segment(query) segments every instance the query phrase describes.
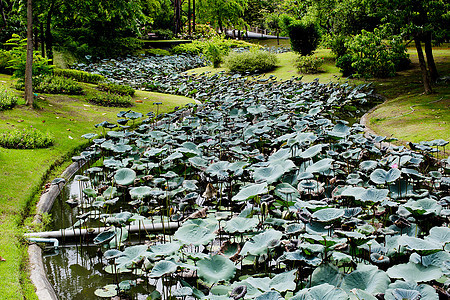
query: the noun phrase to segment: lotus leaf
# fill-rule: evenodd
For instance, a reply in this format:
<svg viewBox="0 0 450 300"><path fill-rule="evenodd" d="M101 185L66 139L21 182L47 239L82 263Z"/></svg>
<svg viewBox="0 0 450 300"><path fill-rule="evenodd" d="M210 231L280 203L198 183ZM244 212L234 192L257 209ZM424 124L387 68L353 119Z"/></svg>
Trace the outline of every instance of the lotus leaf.
<svg viewBox="0 0 450 300"><path fill-rule="evenodd" d="M439 215L442 209L442 206L438 204L439 203L435 200L431 199L423 199L417 200L411 199L406 204L402 205L407 209L415 214L422 215Z"/></svg>
<svg viewBox="0 0 450 300"><path fill-rule="evenodd" d="M136 177L136 174L134 170L127 168L122 168L117 170L114 176L114 178L117 184L124 185L129 185L133 183Z"/></svg>
<svg viewBox="0 0 450 300"><path fill-rule="evenodd" d="M130 190L130 195L132 199L143 199L150 196L151 194L152 188L151 188L147 186L141 186L139 187L135 187Z"/></svg>
<svg viewBox="0 0 450 300"><path fill-rule="evenodd" d="M312 214L312 218L318 222L322 222L327 223L332 222L344 216L345 211L343 209L331 208L324 208L326 209L321 209L317 211Z"/></svg>
<svg viewBox="0 0 450 300"><path fill-rule="evenodd" d="M183 243L188 245L191 244L195 246L208 244L210 242L215 238L215 234L213 233L214 229L209 228L195 224L188 224L186 223L176 231L174 235L175 238Z"/></svg>
<svg viewBox="0 0 450 300"><path fill-rule="evenodd" d="M391 283L385 293L385 300L398 300L409 299L414 300L418 299L431 300L438 300L439 297L434 288L428 285L424 284L417 285L417 282L407 282L398 280L397 282Z"/></svg>
<svg viewBox="0 0 450 300"><path fill-rule="evenodd" d="M243 233L244 232L253 230L259 222L260 221L256 218L233 217L231 220L227 221L227 222L224 228L225 232L232 233L239 232Z"/></svg>
<svg viewBox="0 0 450 300"><path fill-rule="evenodd" d="M176 242L170 242L172 243L157 244L150 247L149 251L156 256L169 256L175 253L180 249L182 245L180 243Z"/></svg>
<svg viewBox="0 0 450 300"><path fill-rule="evenodd" d="M315 173L322 173L328 171L333 168L332 167L333 159L325 158L311 165L306 168L306 172Z"/></svg>
<svg viewBox="0 0 450 300"><path fill-rule="evenodd" d="M280 292L284 292L288 290L292 291L296 289L296 281L295 283L296 278L295 274L297 270L293 269L295 270L293 270L278 274L272 278L269 287Z"/></svg>
<svg viewBox="0 0 450 300"><path fill-rule="evenodd" d="M216 283L223 280L227 281L233 277L235 273L236 268L233 262L227 258L221 255L216 255L211 257L205 258L197 262L198 270L198 276L206 282L211 283Z"/></svg>
<svg viewBox="0 0 450 300"><path fill-rule="evenodd" d="M419 238L407 236L402 236L399 241L399 245L404 245L411 250L415 251L422 255L426 255L434 253L442 250L442 245L434 242L432 241L427 241Z"/></svg>
<svg viewBox="0 0 450 300"><path fill-rule="evenodd" d="M262 183L260 184L254 184L248 185L242 188L232 199L234 201L243 201L252 198L256 197L258 195L267 193L268 191L267 183Z"/></svg>
<svg viewBox="0 0 450 300"><path fill-rule="evenodd" d="M340 287L347 292L355 288L363 290L374 295L384 292L388 286L390 282L390 280L388 276L385 272L380 270L375 266L359 264L356 270L345 276Z"/></svg>
<svg viewBox="0 0 450 300"><path fill-rule="evenodd" d="M148 277L154 278L158 278L176 272L178 266L174 262L166 260L164 260L156 263Z"/></svg>
<svg viewBox="0 0 450 300"><path fill-rule="evenodd" d="M242 249L240 254L243 255L250 254L255 255L259 255L266 254L270 245L275 241L280 240L282 236L281 232L271 229L266 231L255 236L245 243Z"/></svg>
<svg viewBox="0 0 450 300"><path fill-rule="evenodd" d="M345 291L341 289L327 283L323 283L325 284L318 285L311 288L301 290L290 299L293 300L347 300L349 297Z"/></svg>
<svg viewBox="0 0 450 300"><path fill-rule="evenodd" d="M110 241L115 237L116 233L115 231L104 231L96 236L93 241L94 241L94 244L99 245L97 244L102 244Z"/></svg>
<svg viewBox="0 0 450 300"><path fill-rule="evenodd" d="M255 181L264 181L268 184L271 184L279 180L284 173L287 170L280 165L270 165L270 166L262 168L257 168L253 174L253 177Z"/></svg>
<svg viewBox="0 0 450 300"><path fill-rule="evenodd" d="M440 268L433 266L425 267L419 264L411 263L413 262L409 262L405 264L399 264L392 267L387 270L387 275L391 278L399 278L403 279L407 281L420 282L425 282L433 280L440 278L443 274Z"/></svg>
<svg viewBox="0 0 450 300"><path fill-rule="evenodd" d="M322 144L318 144L310 147L304 151L300 154L298 155L302 158L305 159L309 159L314 157L319 154L322 150L323 145Z"/></svg>
<svg viewBox="0 0 450 300"><path fill-rule="evenodd" d="M99 289L95 290L94 294L99 297L106 298L110 298L116 296L118 293L117 289L117 285L113 284L109 284L111 285L107 285Z"/></svg>
<svg viewBox="0 0 450 300"><path fill-rule="evenodd" d="M373 171L370 175L370 178L374 183L379 184L384 184L393 182L400 178L401 174L400 170L396 168L393 168L388 171L386 171L382 169L377 169Z"/></svg>
<svg viewBox="0 0 450 300"><path fill-rule="evenodd" d="M284 298L282 297L281 297L280 293L279 293L275 291L270 291L263 293L263 294L256 297L255 300L279 300Z"/></svg>
<svg viewBox="0 0 450 300"><path fill-rule="evenodd" d="M333 265L329 264L324 264L313 270L311 277L311 286L319 286L323 284L330 284L334 286L340 286L341 283L344 275L340 273L337 267Z"/></svg>

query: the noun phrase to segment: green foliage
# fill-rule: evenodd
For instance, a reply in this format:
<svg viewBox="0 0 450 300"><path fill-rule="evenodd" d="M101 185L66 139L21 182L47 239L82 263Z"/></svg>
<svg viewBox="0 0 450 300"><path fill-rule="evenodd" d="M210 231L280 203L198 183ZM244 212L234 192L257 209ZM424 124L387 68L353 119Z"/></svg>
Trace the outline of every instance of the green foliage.
<svg viewBox="0 0 450 300"><path fill-rule="evenodd" d="M174 37L172 30L168 29L155 29L151 31L158 37L158 38L168 40L173 39Z"/></svg>
<svg viewBox="0 0 450 300"><path fill-rule="evenodd" d="M306 74L312 74L320 72L320 68L322 65L324 61L324 59L316 56L311 55L308 55L304 56L299 56L296 62L296 66L299 71L300 72Z"/></svg>
<svg viewBox="0 0 450 300"><path fill-rule="evenodd" d="M33 87L34 91L39 93L58 94L79 95L83 94L83 89L77 82L72 79L60 76L41 75L33 78Z"/></svg>
<svg viewBox="0 0 450 300"><path fill-rule="evenodd" d="M101 83L97 85L97 89L106 92L120 95L124 96L128 95L129 96L133 96L135 92L135 90L131 87L126 85L122 85L113 83Z"/></svg>
<svg viewBox="0 0 450 300"><path fill-rule="evenodd" d="M328 41L327 45L335 55L337 59L338 58L339 58L347 53L347 49L346 44L350 38L349 37L349 36L339 34L326 37Z"/></svg>
<svg viewBox="0 0 450 300"><path fill-rule="evenodd" d="M392 37L389 41L385 42L383 32L376 28L372 33L364 30L359 34L355 36L345 44L348 49L348 54L343 56L337 60L337 65L345 75L350 73L360 77L371 77L382 78L395 76L396 71L406 68L409 64L408 56L406 53L406 48L402 43L401 38L397 36Z"/></svg>
<svg viewBox="0 0 450 300"><path fill-rule="evenodd" d="M218 68L223 61L225 55L227 55L229 51L230 47L225 41L225 40L218 38L213 38L213 39L207 42L206 45L203 50L203 54L208 60L212 62L214 68Z"/></svg>
<svg viewBox="0 0 450 300"><path fill-rule="evenodd" d="M197 55L203 52L203 49L204 45L202 42L198 41L193 41L192 43L180 44L172 48L171 51L174 54L184 54L182 53Z"/></svg>
<svg viewBox="0 0 450 300"><path fill-rule="evenodd" d="M103 106L112 107L127 107L132 106L131 96L123 96L116 94L112 93L108 93L101 92L97 93L89 94L87 98L90 103L92 103Z"/></svg>
<svg viewBox="0 0 450 300"><path fill-rule="evenodd" d="M221 37L217 37L210 40L203 41L199 40L196 40L191 43L181 44L173 47L171 51L174 54L180 54L184 53L189 54L197 54L205 53L206 50L212 42L216 47L219 47L221 51L228 53L228 50L234 48L245 48L258 47L253 44L243 41L239 40L225 39Z"/></svg>
<svg viewBox="0 0 450 300"><path fill-rule="evenodd" d="M78 70L70 69L53 68L53 74L55 75L73 79L79 82L82 82L96 84L100 82L105 80L105 77L101 75Z"/></svg>
<svg viewBox="0 0 450 300"><path fill-rule="evenodd" d="M307 24L303 22L299 21L292 21L288 27L289 35L291 43L291 47L293 51L299 53L304 56L312 54L317 47L319 43L320 36L318 31L315 25L311 23Z"/></svg>
<svg viewBox="0 0 450 300"><path fill-rule="evenodd" d="M26 39L21 39L18 35L14 34L11 39L9 39L5 45L12 46L12 49L10 50L11 60L9 61L10 65L9 67L14 70L13 75L14 77L19 79L19 82L24 81L25 77L26 57ZM36 53L33 53L33 57L32 72L33 76L48 75L52 73L53 65L49 65L47 59Z"/></svg>
<svg viewBox="0 0 450 300"><path fill-rule="evenodd" d="M4 86L0 84L0 111L11 109L17 104L17 97L14 93Z"/></svg>
<svg viewBox="0 0 450 300"><path fill-rule="evenodd" d="M266 51L258 50L252 50L239 53L233 52L228 55L225 59L225 65L231 72L244 73L244 72L257 73L266 72L272 70L276 67L277 62L277 58L275 54Z"/></svg>
<svg viewBox="0 0 450 300"><path fill-rule="evenodd" d="M0 52L0 73L5 74L10 74L10 76L13 72L11 61L13 58L11 51L6 51L8 50L1 49Z"/></svg>
<svg viewBox="0 0 450 300"><path fill-rule="evenodd" d="M147 49L145 50L145 54L153 56L165 56L170 55L170 52L167 50L155 48L156 49Z"/></svg>
<svg viewBox="0 0 450 300"><path fill-rule="evenodd" d="M30 127L31 128L18 129L12 130L12 131L0 134L0 145L5 148L16 149L24 149L47 148L53 144L53 139L51 135L42 133L42 132L34 128Z"/></svg>

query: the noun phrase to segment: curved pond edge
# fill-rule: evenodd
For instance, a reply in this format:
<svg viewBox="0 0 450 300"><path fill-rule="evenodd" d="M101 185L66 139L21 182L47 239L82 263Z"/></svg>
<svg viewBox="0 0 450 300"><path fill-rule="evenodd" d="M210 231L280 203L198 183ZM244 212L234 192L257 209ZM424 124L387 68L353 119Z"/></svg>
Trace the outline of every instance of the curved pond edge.
<svg viewBox="0 0 450 300"><path fill-rule="evenodd" d="M35 292L39 300L57 300L59 299L56 294L53 287L48 280L46 271L44 266L41 247L36 244L31 244L28 249L30 276L31 281L35 287ZM52 184L41 196L36 206L36 212L33 223L42 223L42 214L50 212L55 200L59 195L65 184L62 182L58 184ZM62 178L69 179L88 162L85 160L72 163L61 175Z"/></svg>

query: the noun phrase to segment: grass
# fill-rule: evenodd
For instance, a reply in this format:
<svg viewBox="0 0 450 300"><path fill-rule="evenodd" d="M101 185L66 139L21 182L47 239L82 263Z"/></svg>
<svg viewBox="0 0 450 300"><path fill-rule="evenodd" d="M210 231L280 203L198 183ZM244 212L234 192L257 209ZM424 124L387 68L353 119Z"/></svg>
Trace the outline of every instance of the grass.
<svg viewBox="0 0 450 300"><path fill-rule="evenodd" d="M273 75L280 79L285 80L295 76L302 76L304 82L309 82L317 78L323 83L334 81L344 82L348 80L352 84L371 83L377 92L386 98L386 102L377 107L368 117L369 121L367 126L378 134L397 138L400 145L410 141L415 142L437 139L450 140L450 101L449 97L450 89L447 83L439 83L434 86L434 95L423 95L422 79L415 48L408 49L412 63L409 69L398 73L395 77L390 78L365 80L341 78L339 70L335 65L334 55L327 49L319 49L314 54L325 59L321 68L323 72L316 74L299 74L294 65L297 55L291 52L277 55L279 60L278 66L274 71L266 73L262 76ZM450 49L447 45L442 47L433 48L434 57L441 76L450 76ZM225 68L213 68L209 66L192 70L188 72L199 74L203 72L210 72L214 74L220 72L226 72ZM410 114L412 106L414 111ZM272 44L277 42L273 39Z"/></svg>
<svg viewBox="0 0 450 300"><path fill-rule="evenodd" d="M374 84L377 91L387 98L385 102L368 115L369 123L367 125L379 135L392 136L398 139L400 144L404 144L407 142L417 142L438 139L450 140L450 86L444 82L438 83L433 86L434 93L430 95L424 95L420 69L419 70L417 55L414 49L409 50L412 63L411 69L405 71L399 72L398 76L392 78L375 80L370 81ZM434 58L441 76L450 76L450 49L447 47L433 49Z"/></svg>
<svg viewBox="0 0 450 300"><path fill-rule="evenodd" d="M44 132L50 132L54 137L55 145L49 149L17 150L0 148L0 255L7 260L0 263L0 282L9 282L0 286L0 294L2 299L35 299L34 288L30 283L24 270L27 258L26 249L21 240L22 225L26 216L32 213L42 185L59 175L70 162L70 157L87 142L80 136L89 132L101 133L101 129L96 129L94 125L105 120L112 122L117 121L116 113L125 109L101 107L87 103L84 96L40 95L38 102L40 109L33 109L25 106L21 96L18 106L12 110L0 112L0 132L7 131L14 128L23 128L32 126ZM172 111L175 106L182 106L193 101L189 98L141 91L137 91L133 100L143 101L135 104L131 109L145 114L150 111L156 112L156 107L152 102L163 102L158 111L163 112ZM4 75L0 75L0 84L12 85L11 77ZM84 84L84 88L88 90L95 86Z"/></svg>

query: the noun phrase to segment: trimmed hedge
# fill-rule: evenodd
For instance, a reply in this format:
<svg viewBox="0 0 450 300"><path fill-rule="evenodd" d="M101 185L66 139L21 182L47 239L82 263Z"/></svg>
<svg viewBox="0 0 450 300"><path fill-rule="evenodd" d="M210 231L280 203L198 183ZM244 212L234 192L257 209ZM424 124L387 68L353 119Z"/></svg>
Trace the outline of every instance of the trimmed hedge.
<svg viewBox="0 0 450 300"><path fill-rule="evenodd" d="M246 72L255 73L260 73L270 71L274 69L278 61L276 55L267 51L257 50L252 51L247 51L240 53L233 52L228 55L225 59L225 67L229 69L231 73L232 72L242 73Z"/></svg>
<svg viewBox="0 0 450 300"><path fill-rule="evenodd" d="M101 75L78 70L54 68L53 72L54 74L55 75L73 79L79 82L82 82L96 84L100 82L105 81L105 77Z"/></svg>
<svg viewBox="0 0 450 300"><path fill-rule="evenodd" d="M127 107L132 106L132 103L131 96L124 96L116 94L110 93L99 92L97 93L89 94L87 98L89 102L94 104L109 107Z"/></svg>
<svg viewBox="0 0 450 300"><path fill-rule="evenodd" d="M132 87L126 85L122 85L113 83L100 83L97 85L97 89L101 91L107 92L120 95L125 96L125 95L132 96L134 95L135 91Z"/></svg>

